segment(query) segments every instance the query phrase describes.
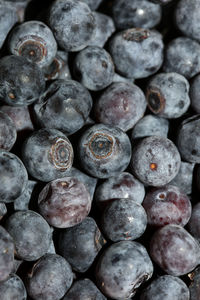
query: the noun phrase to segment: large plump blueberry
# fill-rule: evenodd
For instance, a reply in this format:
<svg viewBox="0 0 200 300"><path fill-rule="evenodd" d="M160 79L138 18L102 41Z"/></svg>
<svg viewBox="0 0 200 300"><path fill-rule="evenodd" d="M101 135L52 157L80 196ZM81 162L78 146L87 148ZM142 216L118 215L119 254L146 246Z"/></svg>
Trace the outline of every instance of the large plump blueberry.
<svg viewBox="0 0 200 300"><path fill-rule="evenodd" d="M46 254L38 261L34 264L31 271L28 275L26 286L28 294L32 299L37 300L60 300L68 290L72 284L73 278L73 274L70 266L68 262L62 257L56 254Z"/></svg>
<svg viewBox="0 0 200 300"><path fill-rule="evenodd" d="M67 134L71 134L75 132L81 128L85 124L90 112L92 105L92 99L90 94L87 89L78 82L73 80L68 80L60 79L53 82L49 87L45 93L41 96L39 100L34 106L34 111L36 119L40 126L43 127L52 128L60 130Z"/></svg>
<svg viewBox="0 0 200 300"><path fill-rule="evenodd" d="M168 118L177 118L183 115L187 110L190 104L190 99L188 94L189 92L189 82L181 75L177 73L159 73L152 78L148 84L146 93L148 106L151 111L155 114L161 117Z"/></svg>
<svg viewBox="0 0 200 300"><path fill-rule="evenodd" d="M0 59L0 101L3 101L8 104L12 106L25 106L30 104L37 100L40 95L44 92L45 88L45 79L43 73L38 66L34 63L27 61L27 59L21 56L9 55L4 57Z"/></svg>
<svg viewBox="0 0 200 300"><path fill-rule="evenodd" d="M155 186L162 186L170 182L177 174L179 170L181 162L180 155L176 147L172 141L166 138L157 136L150 136L142 139L133 149L131 164L132 170L136 177L146 185Z"/></svg>
<svg viewBox="0 0 200 300"><path fill-rule="evenodd" d="M200 72L200 47L199 43L195 41L190 38L184 37L179 37L170 41L170 43L166 46L165 51L165 55L163 68L165 72L175 72L180 74L184 76L189 79L196 75L196 74Z"/></svg>
<svg viewBox="0 0 200 300"><path fill-rule="evenodd" d="M195 112L199 114L200 112L200 75L197 75L192 81L190 85L190 93L191 105Z"/></svg>
<svg viewBox="0 0 200 300"><path fill-rule="evenodd" d="M84 218L89 214L91 207L91 197L84 184L77 179L72 177L65 177L63 178L57 179L47 184L39 194L38 203L39 208L40 212L48 222L50 224L55 227L60 228L67 228L75 225L83 221Z"/></svg>
<svg viewBox="0 0 200 300"><path fill-rule="evenodd" d="M51 240L52 235L52 231L50 227L43 217L37 213L28 209L27 211L20 211L16 212L9 217L6 222L6 228L9 233L12 237L14 241L16 254L18 258L28 261L34 261L42 256L47 253Z"/></svg>
<svg viewBox="0 0 200 300"><path fill-rule="evenodd" d="M49 23L51 28L60 47L67 51L79 51L89 45L90 41L95 33L96 26L94 17L88 5L83 2L75 0L66 0L62 1L56 0L52 5L49 14Z"/></svg>
<svg viewBox="0 0 200 300"><path fill-rule="evenodd" d="M152 28L154 27L160 22L161 18L161 8L160 6L150 2L151 1L143 0L115 0L112 7L113 18L117 28L120 29L127 29L135 27L138 28Z"/></svg>
<svg viewBox="0 0 200 300"><path fill-rule="evenodd" d="M71 266L74 271L83 273L87 271L92 264L103 245L106 242L103 237L93 218L87 217L79 224L70 228L68 228L60 232L59 236L58 245L58 253L67 259Z"/></svg>
<svg viewBox="0 0 200 300"><path fill-rule="evenodd" d="M0 283L0 296L1 300L25 300L27 299L27 295L25 287L22 280L15 274L11 274L7 280Z"/></svg>
<svg viewBox="0 0 200 300"><path fill-rule="evenodd" d="M193 206L192 213L191 217L188 224L188 228L190 232L192 235L193 236L200 242L200 202L199 202Z"/></svg>
<svg viewBox="0 0 200 300"><path fill-rule="evenodd" d="M12 271L14 267L14 243L12 238L8 232L1 226L0 227L0 282L6 280Z"/></svg>
<svg viewBox="0 0 200 300"><path fill-rule="evenodd" d="M0 201L5 203L12 202L21 195L24 191L28 182L28 175L25 167L22 162L16 155L5 150L0 150L0 183L1 181L0 188Z"/></svg>
<svg viewBox="0 0 200 300"><path fill-rule="evenodd" d="M52 62L56 54L57 48L57 44L53 35L50 29L43 23L39 21L29 21L21 24L14 28L10 34L8 44L9 50L12 54L22 56L31 62L37 63L41 67L48 65Z"/></svg>
<svg viewBox="0 0 200 300"><path fill-rule="evenodd" d="M96 10L102 1L103 0L80 0L86 3L90 8L92 10Z"/></svg>
<svg viewBox="0 0 200 300"><path fill-rule="evenodd" d="M102 93L100 97L95 103L94 108L95 118L97 122L113 126L116 126L120 128L124 131L126 131L132 128L140 118L142 118L145 112L146 108L146 100L144 94L140 88L134 84L122 82L118 82L111 85Z"/></svg>
<svg viewBox="0 0 200 300"><path fill-rule="evenodd" d="M73 161L73 149L71 144L69 140L66 135L59 131L55 129L41 129L36 131L29 137L28 137L23 146L22 153L23 160L26 167L29 173L34 177L39 180L46 182L65 176L72 165Z"/></svg>
<svg viewBox="0 0 200 300"><path fill-rule="evenodd" d="M168 275L163 275L151 282L151 283L143 292L141 298L140 296L140 300L159 300L161 299L166 300L170 300L174 299L179 300L190 300L190 293L188 288L186 284L179 278L174 276Z"/></svg>
<svg viewBox="0 0 200 300"><path fill-rule="evenodd" d="M131 155L131 146L130 141L128 137L121 129L101 124L97 124L92 126L83 133L79 141L78 148L78 152L81 164L85 171L95 177L100 178L106 178L117 175L126 169L130 161Z"/></svg>
<svg viewBox="0 0 200 300"><path fill-rule="evenodd" d="M160 68L163 62L163 49L164 47L161 34L154 30L132 28L123 31L116 34L111 38L110 45L110 52L114 62L117 71L122 75L129 78L135 78L135 79L147 77L157 72Z"/></svg>
<svg viewBox="0 0 200 300"><path fill-rule="evenodd" d="M15 142L17 137L17 133L15 125L11 118L5 113L0 111L0 149L3 149L9 151L13 146Z"/></svg>
<svg viewBox="0 0 200 300"><path fill-rule="evenodd" d="M199 264L200 254L200 246L198 242L182 227L178 225L170 224L165 226L160 229L153 235L150 246L150 253L152 258L164 271L170 275L176 276L180 276L186 274L190 272Z"/></svg>
<svg viewBox="0 0 200 300"><path fill-rule="evenodd" d="M97 284L100 290L107 296L114 299L128 299L134 296L136 292L138 287L144 282L148 280L152 276L153 270L153 266L148 254L144 246L137 242L129 241L120 241L122 242L115 243L108 247L101 256L98 262L96 270L96 276Z"/></svg>
<svg viewBox="0 0 200 300"><path fill-rule="evenodd" d="M191 282L189 286L190 294L190 300L198 300L199 298L200 292L199 294L200 290L200 267L197 267L193 272L188 275L188 276L191 280Z"/></svg>

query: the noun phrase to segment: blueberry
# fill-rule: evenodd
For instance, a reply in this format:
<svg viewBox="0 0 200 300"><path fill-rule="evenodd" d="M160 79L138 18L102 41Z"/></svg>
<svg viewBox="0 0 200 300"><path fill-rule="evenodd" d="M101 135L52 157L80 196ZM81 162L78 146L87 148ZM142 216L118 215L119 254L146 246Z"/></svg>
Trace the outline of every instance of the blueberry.
<svg viewBox="0 0 200 300"><path fill-rule="evenodd" d="M4 57L0 59L0 101L3 101L8 104L12 106L25 106L30 104L37 100L38 97L44 92L45 86L45 80L44 76L42 72L36 64L31 62L27 61L27 59L21 56L9 55Z"/></svg>
<svg viewBox="0 0 200 300"><path fill-rule="evenodd" d="M194 237L200 242L200 204L199 202L193 206L192 213L191 217L189 221L188 226L189 231L192 235Z"/></svg>
<svg viewBox="0 0 200 300"><path fill-rule="evenodd" d="M7 208L5 204L6 203L0 202L0 221L7 213Z"/></svg>
<svg viewBox="0 0 200 300"><path fill-rule="evenodd" d="M122 75L129 78L144 78L149 76L157 72L160 68L163 62L163 49L164 47L162 39L161 34L154 30L133 28L122 31L116 34L111 38L110 45L110 52L114 62L117 71Z"/></svg>
<svg viewBox="0 0 200 300"><path fill-rule="evenodd" d="M105 241L94 219L87 217L79 224L70 228L68 228L60 232L59 236L58 245L58 253L68 260L74 271L82 273L87 271L90 267L101 249Z"/></svg>
<svg viewBox="0 0 200 300"><path fill-rule="evenodd" d="M132 130L131 135L132 140L139 138L142 138L155 135L160 136L167 138L169 128L169 124L168 120L152 115L148 114L150 115L146 115L137 122Z"/></svg>
<svg viewBox="0 0 200 300"><path fill-rule="evenodd" d="M141 89L136 85L132 83L124 82L117 82L119 83L114 83L107 88L101 95L99 99L95 103L94 108L95 118L97 122L113 126L116 126L120 128L124 131L126 131L132 128L140 118L142 118L145 112L146 108L146 100L144 95Z"/></svg>
<svg viewBox="0 0 200 300"><path fill-rule="evenodd" d="M88 5L83 2L75 0L65 0L63 1L54 1L51 7L49 14L49 23L51 28L60 47L67 51L79 51L89 45L90 41L95 33L96 26L94 17Z"/></svg>
<svg viewBox="0 0 200 300"><path fill-rule="evenodd" d="M5 227L14 240L16 254L18 258L28 261L33 261L39 258L45 254L48 250L51 241L52 231L48 224L42 216L35 212L30 210L25 211L19 211L14 213L7 219Z"/></svg>
<svg viewBox="0 0 200 300"><path fill-rule="evenodd" d="M83 221L84 218L89 214L91 207L91 200L90 195L86 188L84 184L77 179L72 177L64 177L50 182L43 188L39 195L38 204L40 212L48 222L50 224L55 227L60 228L67 228L75 225Z"/></svg>
<svg viewBox="0 0 200 300"><path fill-rule="evenodd" d="M101 124L97 124L92 126L86 130L84 132L79 140L78 149L78 153L80 160L82 166L86 172L98 178L106 178L117 175L126 169L130 161L131 155L131 146L130 141L128 137L121 129Z"/></svg>
<svg viewBox="0 0 200 300"><path fill-rule="evenodd" d="M179 300L190 300L190 293L188 288L184 282L179 278L174 276L168 275L163 275L151 282L151 283L143 292L141 298L140 296L140 300L161 300L159 299L168 300L176 299Z"/></svg>
<svg viewBox="0 0 200 300"><path fill-rule="evenodd" d="M92 10L96 10L102 1L103 0L81 0L81 1L86 3L90 8Z"/></svg>
<svg viewBox="0 0 200 300"><path fill-rule="evenodd" d="M190 300L197 300L199 298L199 294L200 286L199 288L200 276L200 267L197 267L193 272L188 275L188 276L191 280L191 282L189 286L190 294Z"/></svg>
<svg viewBox="0 0 200 300"><path fill-rule="evenodd" d="M36 119L40 126L43 127L52 128L60 130L67 134L71 134L77 131L85 124L90 112L92 105L92 99L90 94L86 88L76 81L70 80L59 79L54 81L40 98L38 102L34 106L34 111Z"/></svg>
<svg viewBox="0 0 200 300"><path fill-rule="evenodd" d="M28 294L32 299L37 300L57 300L61 299L70 287L72 283L73 279L73 274L71 270L69 263L62 257L56 254L46 254L38 261L34 264L31 271L28 275L26 286Z"/></svg>
<svg viewBox="0 0 200 300"><path fill-rule="evenodd" d="M23 146L22 153L23 160L26 167L29 173L34 177L39 180L46 182L65 176L72 165L73 161L73 149L71 144L69 140L66 135L59 131L55 129L41 129L36 131L30 136L28 137Z"/></svg>
<svg viewBox="0 0 200 300"><path fill-rule="evenodd" d="M112 82L114 74L114 65L111 57L109 53L104 49L100 47L94 46L89 46L78 53L75 59L74 66L74 75L84 86L90 90L94 91L98 91L103 89L110 85Z"/></svg>
<svg viewBox="0 0 200 300"><path fill-rule="evenodd" d="M1 226L0 227L0 282L6 280L11 272L12 272L14 265L14 243L12 238L8 232Z"/></svg>
<svg viewBox="0 0 200 300"><path fill-rule="evenodd" d="M198 242L182 227L178 225L170 224L163 227L156 232L153 236L151 242L150 249L150 253L152 258L164 271L170 275L176 276L180 276L186 274L190 272L199 264L200 254L200 246Z"/></svg>
<svg viewBox="0 0 200 300"><path fill-rule="evenodd" d="M0 294L1 300L9 300L7 299L14 300L25 300L27 299L27 295L25 287L21 279L15 274L11 274L7 280L0 283Z"/></svg>
<svg viewBox="0 0 200 300"><path fill-rule="evenodd" d="M56 54L57 48L57 44L53 35L51 31L43 22L37 21L29 21L21 24L14 28L10 34L8 44L9 50L12 54L22 56L31 62L37 63L41 67L45 66L50 64L54 58Z"/></svg>
<svg viewBox="0 0 200 300"><path fill-rule="evenodd" d="M0 111L0 149L3 149L8 151L12 149L12 148L15 143L17 136L16 128L14 123L10 117L5 113Z"/></svg>
<svg viewBox="0 0 200 300"><path fill-rule="evenodd" d="M96 275L97 285L103 293L107 296L111 298L118 299L128 299L134 296L136 292L138 287L144 282L148 280L152 276L153 270L153 266L148 254L144 246L137 242L129 241L121 241L113 244L105 250L98 261L96 271Z"/></svg>
<svg viewBox="0 0 200 300"><path fill-rule="evenodd" d="M140 181L147 185L156 186L162 186L170 182L177 174L179 170L181 161L179 152L176 147L172 141L166 138L157 136L150 136L142 139L133 149L133 153L131 163L132 171Z"/></svg>
<svg viewBox="0 0 200 300"><path fill-rule="evenodd" d="M192 81L190 85L190 93L191 105L194 111L199 114L200 112L200 99L199 94L200 96L200 75L197 75Z"/></svg>
<svg viewBox="0 0 200 300"><path fill-rule="evenodd" d="M32 180L29 180L26 187L24 191L19 197L15 199L14 204L14 209L15 211L20 210L27 210L29 209L30 199L31 201L33 191L37 184L37 182Z"/></svg>
<svg viewBox="0 0 200 300"><path fill-rule="evenodd" d="M120 29L127 29L135 27L138 28L152 28L156 26L160 21L161 19L161 8L160 6L150 2L146 0L115 0L112 7L113 18L117 28Z"/></svg>
<svg viewBox="0 0 200 300"><path fill-rule="evenodd" d="M190 99L188 94L189 92L189 83L182 75L175 73L159 73L152 78L148 84L146 93L148 106L151 111L155 114L161 117L168 118L177 118L183 115L187 110L190 104Z"/></svg>
<svg viewBox="0 0 200 300"><path fill-rule="evenodd" d="M189 38L185 37L179 37L170 41L170 42L166 47L165 51L165 55L163 69L166 72L175 72L180 74L184 76L189 79L196 75L196 74L200 72L200 44L195 41Z"/></svg>

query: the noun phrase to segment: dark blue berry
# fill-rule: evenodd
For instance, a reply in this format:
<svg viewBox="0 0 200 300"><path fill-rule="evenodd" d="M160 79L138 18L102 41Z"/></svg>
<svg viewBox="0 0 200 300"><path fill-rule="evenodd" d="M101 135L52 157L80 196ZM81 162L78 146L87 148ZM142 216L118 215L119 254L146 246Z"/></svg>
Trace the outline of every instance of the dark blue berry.
<svg viewBox="0 0 200 300"><path fill-rule="evenodd" d="M27 299L27 295L25 287L22 280L15 274L11 274L7 280L0 283L0 296L1 300L25 300Z"/></svg>

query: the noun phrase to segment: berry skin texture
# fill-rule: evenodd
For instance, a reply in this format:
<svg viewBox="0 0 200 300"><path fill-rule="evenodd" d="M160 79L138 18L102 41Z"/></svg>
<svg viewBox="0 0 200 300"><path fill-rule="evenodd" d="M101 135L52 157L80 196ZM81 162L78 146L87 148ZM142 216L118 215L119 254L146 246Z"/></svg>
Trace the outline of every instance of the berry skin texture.
<svg viewBox="0 0 200 300"><path fill-rule="evenodd" d="M171 118L177 118L183 115L187 110L190 104L190 99L188 94L189 92L189 82L181 75L177 73L159 73L152 78L148 84L146 93L148 106L151 111L155 114L161 117L170 119Z"/></svg>
<svg viewBox="0 0 200 300"><path fill-rule="evenodd" d="M176 147L171 140L163 137L154 136L144 138L133 148L133 152L131 162L131 167L134 175L142 182L147 185L154 186L163 186L169 183L177 174L179 170L181 162L180 155Z"/></svg>
<svg viewBox="0 0 200 300"><path fill-rule="evenodd" d="M84 218L89 214L91 207L91 197L84 184L77 179L72 177L65 177L63 178L57 179L47 184L40 193L38 200L39 211L47 221L49 224L57 228L66 228L71 227L83 221Z"/></svg>
<svg viewBox="0 0 200 300"><path fill-rule="evenodd" d="M34 177L39 180L46 182L53 180L57 178L64 177L70 169L72 165L74 156L72 146L66 135L59 131L55 129L41 129L35 132L25 140L22 151L22 155L24 163L29 173Z"/></svg>
<svg viewBox="0 0 200 300"><path fill-rule="evenodd" d="M9 151L11 150L15 142L17 137L17 133L15 125L11 118L5 113L0 111L0 149L3 149Z"/></svg>
<svg viewBox="0 0 200 300"><path fill-rule="evenodd" d="M89 45L90 41L95 33L96 26L94 17L92 13L87 4L83 2L75 0L66 0L62 1L55 1L52 5L50 9L49 16L49 24L60 47L68 52L79 51Z"/></svg>
<svg viewBox="0 0 200 300"><path fill-rule="evenodd" d="M26 284L28 294L32 299L37 300L60 300L65 294L68 290L72 284L73 278L73 274L70 266L68 262L64 258L59 255L55 254L47 254L38 261L33 265L32 270L28 274L28 278Z"/></svg>
<svg viewBox="0 0 200 300"><path fill-rule="evenodd" d="M82 166L86 172L98 178L108 178L111 176L115 176L125 170L128 165L130 161L131 155L131 146L130 141L128 137L121 129L101 124L97 124L92 126L84 132L79 141L78 149L78 153L80 160Z"/></svg>
<svg viewBox="0 0 200 300"><path fill-rule="evenodd" d="M86 3L90 8L92 11L96 10L102 1L103 0L81 0L81 1Z"/></svg>
<svg viewBox="0 0 200 300"><path fill-rule="evenodd" d="M0 222L1 220L7 213L7 208L5 203L1 202L0 203Z"/></svg>
<svg viewBox="0 0 200 300"><path fill-rule="evenodd" d="M191 217L188 224L188 229L192 236L195 237L200 243L200 202L199 202L193 206L192 213Z"/></svg>
<svg viewBox="0 0 200 300"><path fill-rule="evenodd" d="M194 111L199 114L200 112L200 95L199 97L200 93L200 75L197 75L192 81L190 85L190 93L191 105Z"/></svg>
<svg viewBox="0 0 200 300"><path fill-rule="evenodd" d="M153 236L150 245L150 254L155 263L157 263L167 274L175 276L179 276L184 275L190 272L199 264L200 254L200 246L198 242L182 227L178 225L170 224L163 227L156 232Z"/></svg>
<svg viewBox="0 0 200 300"><path fill-rule="evenodd" d="M99 99L95 101L94 108L95 118L97 122L109 125L118 127L124 131L126 131L132 128L140 118L142 118L145 112L146 108L146 100L144 95L142 91L139 87L134 84L122 82L118 82L110 85L101 95Z"/></svg>
<svg viewBox="0 0 200 300"><path fill-rule="evenodd" d="M133 28L122 31L116 34L111 38L109 50L113 59L117 72L125 77L138 79L141 78L145 78L157 72L160 68L163 62L163 49L164 47L161 35L157 31L153 30Z"/></svg>
<svg viewBox="0 0 200 300"><path fill-rule="evenodd" d="M136 292L138 287L144 282L151 278L153 271L153 266L148 254L144 246L137 242L129 241L121 241L113 244L104 251L99 260L97 264L96 271L96 275L97 285L104 295L111 298L116 299L128 299L134 296Z"/></svg>
<svg viewBox="0 0 200 300"><path fill-rule="evenodd" d="M12 271L14 267L14 243L12 238L8 232L1 226L0 227L0 282L6 280L9 276L9 275Z"/></svg>
<svg viewBox="0 0 200 300"><path fill-rule="evenodd" d="M0 290L1 300L9 300L7 299L14 300L25 300L27 299L27 295L25 287L22 280L15 274L11 274L6 281L1 282L0 285Z"/></svg>
<svg viewBox="0 0 200 300"><path fill-rule="evenodd" d="M177 186L168 185L163 187L154 189L148 192L147 193L143 202L143 206L147 214L148 224L152 226L156 226L160 227L169 224L176 224L184 227L188 222L191 216L191 203L189 199L185 194L181 192Z"/></svg>
<svg viewBox="0 0 200 300"><path fill-rule="evenodd" d="M197 267L192 273L188 274L188 276L191 280L191 284L189 285L190 295L190 300L199 300L200 290L200 267Z"/></svg>

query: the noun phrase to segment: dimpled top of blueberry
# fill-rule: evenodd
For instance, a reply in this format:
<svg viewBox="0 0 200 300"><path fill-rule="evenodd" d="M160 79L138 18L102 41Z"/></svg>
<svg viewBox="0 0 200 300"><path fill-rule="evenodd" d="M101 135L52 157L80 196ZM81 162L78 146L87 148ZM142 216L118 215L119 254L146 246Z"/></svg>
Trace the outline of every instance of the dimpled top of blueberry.
<svg viewBox="0 0 200 300"><path fill-rule="evenodd" d="M25 287L20 277L19 277L15 274L11 274L7 280L0 283L0 296L1 300L9 300L7 299L14 300L25 300L27 299L27 295Z"/></svg>

